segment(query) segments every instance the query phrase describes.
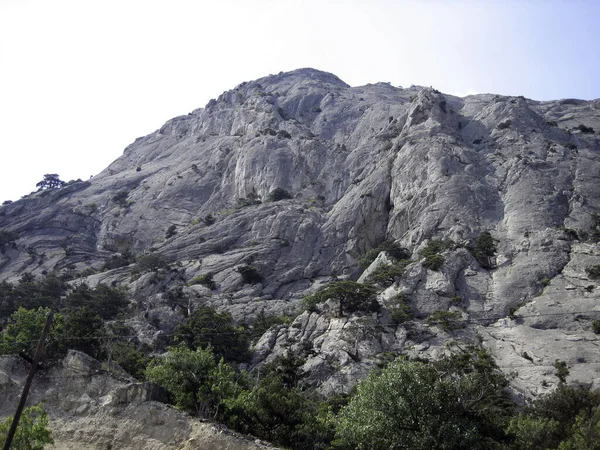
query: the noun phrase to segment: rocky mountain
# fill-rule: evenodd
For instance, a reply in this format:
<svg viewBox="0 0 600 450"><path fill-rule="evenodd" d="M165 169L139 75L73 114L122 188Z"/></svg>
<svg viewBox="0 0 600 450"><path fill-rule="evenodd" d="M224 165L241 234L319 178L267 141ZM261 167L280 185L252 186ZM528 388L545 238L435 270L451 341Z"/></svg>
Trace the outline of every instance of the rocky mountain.
<svg viewBox="0 0 600 450"><path fill-rule="evenodd" d="M304 356L312 382L324 392L346 390L389 355L404 354L434 358L444 353L449 342L479 342L489 349L504 372L517 374L513 385L526 395L536 395L555 386L554 364L557 359L569 364L572 380L599 383L600 356L592 322L600 318L598 285L593 268L600 263L600 142L593 130L600 130L600 100L541 101L487 94L460 98L422 87L399 88L385 82L352 88L331 73L302 69L243 83L187 115L174 118L149 135L135 140L115 162L91 180L36 192L0 208L0 280L16 281L25 271L38 276L54 271L72 274L73 284L85 280L92 286L100 282L128 288L131 305L128 325L136 329L140 340L158 349L161 337L182 321L186 310L206 304L231 313L237 323L252 322L259 314L294 316L293 322L271 327L255 345L251 368L289 350ZM299 299L336 279L363 280L387 268L399 269L376 283L379 309L339 315L333 300L304 313ZM141 255L160 255L170 266L132 277L133 261ZM401 269L386 249L392 243L408 252ZM167 302L168 292L178 286L182 302L177 308ZM394 320L399 301L407 311L405 321ZM367 252L372 256L364 273L358 263ZM211 273L213 286L192 281Z"/></svg>

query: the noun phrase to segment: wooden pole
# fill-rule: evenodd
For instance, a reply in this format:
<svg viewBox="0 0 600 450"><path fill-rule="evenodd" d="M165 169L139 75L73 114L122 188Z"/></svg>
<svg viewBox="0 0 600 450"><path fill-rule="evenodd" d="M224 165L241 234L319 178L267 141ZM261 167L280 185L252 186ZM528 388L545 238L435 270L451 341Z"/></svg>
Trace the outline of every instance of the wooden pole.
<svg viewBox="0 0 600 450"><path fill-rule="evenodd" d="M37 366L43 352L45 341L50 329L53 317L53 312L51 311L48 316L41 336L38 343L34 357L21 396L19 403L4 445L3 450L10 450L11 445L23 410L25 405L28 394L37 368Z"/></svg>

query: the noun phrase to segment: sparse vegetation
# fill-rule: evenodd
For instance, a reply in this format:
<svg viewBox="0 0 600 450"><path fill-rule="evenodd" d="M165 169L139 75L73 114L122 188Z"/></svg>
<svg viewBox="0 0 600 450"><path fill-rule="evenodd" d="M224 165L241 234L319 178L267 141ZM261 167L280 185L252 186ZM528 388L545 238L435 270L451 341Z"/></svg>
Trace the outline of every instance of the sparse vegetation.
<svg viewBox="0 0 600 450"><path fill-rule="evenodd" d="M283 189L278 187L270 192L267 199L270 202L274 202L287 199L291 199L293 197L287 191Z"/></svg>
<svg viewBox="0 0 600 450"><path fill-rule="evenodd" d="M313 294L305 297L302 302L303 306L306 310L312 311L316 310L317 305L331 299L335 300L339 303L338 316L342 317L344 312L351 313L358 311L376 311L380 308L375 296L376 292L372 286L358 283L353 281L345 280L341 281L335 281L320 289Z"/></svg>
<svg viewBox="0 0 600 450"><path fill-rule="evenodd" d="M505 120L497 125L497 129L500 130L504 130L510 128L511 124L512 124L511 120Z"/></svg>
<svg viewBox="0 0 600 450"><path fill-rule="evenodd" d="M205 274L202 274L192 279L189 283L190 287L192 285L199 284L204 286L212 290L215 290L217 286L213 279L213 273L209 272Z"/></svg>
<svg viewBox="0 0 600 450"><path fill-rule="evenodd" d="M440 270L443 265L445 260L441 253L447 250L455 249L455 245L452 240L445 238L447 239L432 239L420 253L425 259L423 263L423 266L431 270L436 271Z"/></svg>
<svg viewBox="0 0 600 450"><path fill-rule="evenodd" d="M595 132L594 129L583 124L581 124L574 128L577 130L578 130L583 133L587 133L592 134Z"/></svg>
<svg viewBox="0 0 600 450"><path fill-rule="evenodd" d="M493 259L497 251L494 239L488 231L483 231L472 244L467 247L481 266L486 269L494 268Z"/></svg>
<svg viewBox="0 0 600 450"><path fill-rule="evenodd" d="M600 264L588 267L585 269L587 274L589 278L594 279L599 279L600 277Z"/></svg>
<svg viewBox="0 0 600 450"><path fill-rule="evenodd" d="M176 225L173 224L168 227L168 228L165 235L165 239L168 239L176 235L177 233L177 229Z"/></svg>
<svg viewBox="0 0 600 450"><path fill-rule="evenodd" d="M259 283L263 281L263 277L258 271L256 267L252 265L247 264L237 268L237 272L238 271L242 277L245 283L250 284L255 284Z"/></svg>
<svg viewBox="0 0 600 450"><path fill-rule="evenodd" d="M437 325L446 331L450 331L458 329L464 327L464 322L461 315L459 311L437 311L430 315L427 320L427 323L431 325Z"/></svg>
<svg viewBox="0 0 600 450"><path fill-rule="evenodd" d="M112 197L112 201L116 203L118 205L123 208L125 208L129 206L129 201L127 200L129 193L130 192L126 190L122 190L118 192Z"/></svg>

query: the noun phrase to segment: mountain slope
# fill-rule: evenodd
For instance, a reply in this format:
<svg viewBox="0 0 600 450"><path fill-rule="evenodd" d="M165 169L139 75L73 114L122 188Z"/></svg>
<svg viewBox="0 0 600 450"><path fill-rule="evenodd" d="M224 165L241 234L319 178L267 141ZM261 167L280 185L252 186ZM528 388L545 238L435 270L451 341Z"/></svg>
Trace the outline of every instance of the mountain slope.
<svg viewBox="0 0 600 450"><path fill-rule="evenodd" d="M237 322L251 321L258 314L296 314L301 296L337 277L359 279L357 261L365 252L388 240L407 248L412 256L404 274L379 287L380 312L336 317L332 308L301 314L291 325L272 328L255 348L254 363L258 364L290 348L305 355L315 383L327 389L345 389L390 352L436 357L451 339L484 342L507 372L518 371L517 385L534 394L552 384L555 359L569 362L573 379L596 382L599 362L591 322L599 318L596 282L585 271L600 261L595 234L600 203L600 145L593 130L600 130L600 101L566 100L547 102L485 94L458 98L424 87L399 88L383 83L352 88L333 75L311 69L302 69L241 84L188 115L171 119L158 130L133 142L122 156L92 180L36 193L0 208L0 229L19 236L3 245L0 278L14 281L25 271L38 275L55 270L83 273L90 283L107 282L128 287L135 306L130 320L149 342L155 342L157 332L168 333L183 316L166 305L165 292L177 284L192 305L209 304L232 313ZM178 266L153 283L149 276L131 277L132 265L101 272L103 265L117 254L141 254L155 251ZM436 238L450 238L456 245L443 251L444 264L437 271L424 267L423 249ZM492 235L497 251L485 262L474 257L471 246L484 231ZM400 294L409 301L411 320L399 325L390 320L390 301ZM426 319L438 311L458 312L461 329L449 330ZM197 275L212 273L218 289L188 285ZM263 281L247 284L238 269L252 265ZM388 263L383 253L367 271ZM276 193L288 198L268 202ZM161 318L148 325L147 317Z"/></svg>

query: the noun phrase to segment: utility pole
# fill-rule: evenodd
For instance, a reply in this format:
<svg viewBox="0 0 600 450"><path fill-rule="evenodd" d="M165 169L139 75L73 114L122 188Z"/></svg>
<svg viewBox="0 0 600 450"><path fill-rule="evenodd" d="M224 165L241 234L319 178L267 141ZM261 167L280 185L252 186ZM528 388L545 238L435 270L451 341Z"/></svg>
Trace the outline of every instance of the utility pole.
<svg viewBox="0 0 600 450"><path fill-rule="evenodd" d="M53 316L53 312L51 311L48 316L43 330L37 346L33 361L30 368L21 396L19 403L4 445L3 450L10 450L11 445L23 410L25 405L28 394L37 368L37 366L43 352L45 341L51 327Z"/></svg>

